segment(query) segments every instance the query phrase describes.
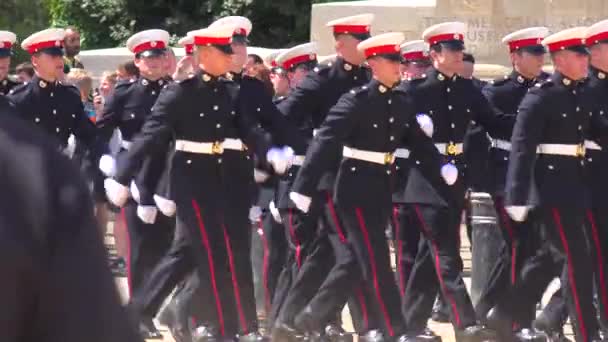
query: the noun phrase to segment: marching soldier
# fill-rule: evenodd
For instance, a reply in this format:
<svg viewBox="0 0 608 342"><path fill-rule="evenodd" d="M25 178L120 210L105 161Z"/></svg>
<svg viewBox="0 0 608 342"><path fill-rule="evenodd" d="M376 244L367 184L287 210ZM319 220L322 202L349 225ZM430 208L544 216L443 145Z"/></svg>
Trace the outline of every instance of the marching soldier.
<svg viewBox="0 0 608 342"><path fill-rule="evenodd" d="M404 145L395 151L395 170L393 200L393 210L390 223L393 230L392 235L395 242L395 246L397 269L397 281L401 298L405 295L406 288L417 253L420 236L420 231L413 206L405 203L404 198L411 162L409 158L410 152ZM402 62L402 73L407 77L404 81L412 81L426 77L425 73L430 65L428 46L423 40L416 40L401 44ZM440 339L429 329L425 329L424 334L426 340Z"/></svg>
<svg viewBox="0 0 608 342"><path fill-rule="evenodd" d="M241 108L236 101L240 90L234 82L222 78L232 65L232 53L231 42L234 26L219 26L191 32L198 47L196 55L201 69L186 80L169 86L158 99L151 114L146 120L140 133L129 150L119 161L115 180L107 179L106 186L109 198L116 204L124 204L128 195L128 183L142 161L148 155L160 154L165 155L165 148L172 136L176 139L171 172L171 191L177 206L177 230L185 234L192 252L184 259L187 264L192 258L197 268L197 275L204 293L196 297L197 305L209 311L202 316L209 320L206 325L206 336L200 336L201 340L234 337L233 328L244 326L253 329L246 320L238 294L240 289L236 280L234 250L235 236L230 231L240 218L231 217L231 187L234 163L240 164L237 159L245 156L227 154L238 152L235 140L240 139L262 159L268 150L258 126L239 112ZM240 340L257 341L259 337L257 331L241 331ZM270 155L269 161L279 170L285 162L285 158Z"/></svg>
<svg viewBox="0 0 608 342"><path fill-rule="evenodd" d="M21 43L23 49L29 52L36 74L31 81L12 89L7 97L15 104L18 116L52 136L57 148L63 151L68 143L68 138L72 134L90 150L89 157L94 165L107 147L98 141L96 128L84 112L83 106L78 89L74 86L62 84L59 80L63 73L63 41L65 33L63 29L49 29L32 34Z"/></svg>
<svg viewBox="0 0 608 342"><path fill-rule="evenodd" d="M115 128L120 129L122 137L120 154L125 154L131 146L133 137L139 132L145 120L150 114L161 91L168 83L164 78L165 72L161 66L169 39L169 34L163 30L146 30L133 35L127 42L127 47L134 55L136 65L140 71L140 77L117 84L114 94L108 101L100 118L97 123L102 139L109 140ZM137 297L139 292L144 291L143 283L145 279L169 247L172 230L172 219L158 214L158 208L155 200L159 198L156 194L157 184L165 167L165 157L155 156L146 159L135 179L130 181L133 197L121 211L120 219L124 220L129 236L129 256L127 262L130 298ZM162 336L155 326L150 317L143 317L140 329L144 338L161 338ZM105 173L112 175L111 167Z"/></svg>
<svg viewBox="0 0 608 342"><path fill-rule="evenodd" d="M295 148L296 155L292 166L280 183L277 193L277 205L290 240L296 251L295 266L298 270L298 277L290 288L277 287L272 318L277 334L297 334L305 331L325 334L330 339L344 340L349 338L335 321L348 299L356 331L361 335L378 328L372 317L366 310L369 305L365 302L370 295L363 287L357 287L352 291L352 283L362 281L355 257L347 239L332 199L335 175L340 157L337 150L332 163L333 167L329 168L313 197L312 208L306 216L298 212L289 198L289 192L304 158L305 150ZM370 13L330 21L326 26L331 27L336 41L337 59L315 69L278 106L282 113L310 139L324 120L329 110L342 95L354 87L366 84L369 80L369 70L363 66L364 56L355 46L370 36L370 27L373 17ZM327 262L333 252L334 264ZM321 225L322 231L316 234Z"/></svg>
<svg viewBox="0 0 608 342"><path fill-rule="evenodd" d="M559 32L544 39L541 43L550 51L555 73L546 81L538 84L522 100L511 140L510 162L506 177L505 210L515 221L524 221L531 208L535 207L545 227L546 238L559 258L566 261L560 281L572 299L567 301L576 341L590 341L598 339L598 328L592 301L592 265L583 226L586 211L589 207L589 193L587 181L584 143L586 134L599 135L606 130L601 125L599 113L595 112L593 94L585 89L583 82L588 73L588 51L585 45L586 28L578 27ZM552 272L538 272L533 274L523 272L517 286L497 304L495 317L523 312L528 303L520 298L538 300L553 277Z"/></svg>
<svg viewBox="0 0 608 342"><path fill-rule="evenodd" d="M483 319L499 298L512 286L516 284L521 267L526 257L531 254L532 233L534 226L531 220L519 223L512 220L507 214L504 207L504 186L511 148L510 140L512 133L511 128L503 131L495 132L492 138L489 163L491 172L491 186L490 190L494 203L500 228L505 242L501 255L496 261L481 293L476 309L477 315ZM513 69L510 74L494 81L482 91L497 114L502 113L516 114L521 100L536 83L548 76L541 70L544 62L545 48L541 44L542 39L548 35L548 29L544 27L534 27L516 31L504 37L501 41L509 47L510 57ZM529 327L534 315L534 303L531 303L525 317L515 317L515 321L519 327Z"/></svg>
<svg viewBox="0 0 608 342"><path fill-rule="evenodd" d="M5 95L9 93L11 89L20 84L15 82L8 78L8 74L10 66L11 59L12 53L13 55L12 48L16 41L16 36L14 33L7 31L0 31L0 94Z"/></svg>
<svg viewBox="0 0 608 342"><path fill-rule="evenodd" d="M2 210L2 221L11 223L3 226L0 235L3 257L0 263L0 272L5 276L0 287L0 324L3 328L3 341L27 341L38 340L72 342L90 341L95 342L137 342L142 341L128 323L128 317L120 305L120 299L111 274L107 266L106 253L96 225L93 213L93 204L84 181L73 163L54 149L56 142L41 130L33 130L31 125L15 118L17 114L4 96L0 95L0 157L3 167L3 176L0 181L4 190L0 203Z"/></svg>
<svg viewBox="0 0 608 342"><path fill-rule="evenodd" d="M185 55L178 61L177 65L176 72L172 77L174 81L179 81L183 80L187 78L188 74L195 72L197 67L195 64L195 58L193 57L194 49L194 43L192 35L187 35L179 40L178 44L184 48Z"/></svg>
<svg viewBox="0 0 608 342"><path fill-rule="evenodd" d="M460 77L457 73L462 71L465 25L457 21L433 26L423 31L423 39L429 43L433 66L422 79L404 83L405 90L412 95L416 112L428 115L433 121L423 124L432 133L437 148L452 163L456 165L460 174L459 181L449 187L430 184L424 177L419 168L419 156L409 155L413 161L405 191L404 202L412 204L425 242L419 251L411 273L402 307L408 331L408 338L419 339L425 329L438 289L449 305L451 320L455 330L457 341L465 340L478 341L495 338L494 332L478 323L462 275L462 261L459 251L460 218L463 209L466 186L465 182L467 166L462 146L471 123L481 124L490 132L499 127L512 124L512 119L507 116L495 116L486 100L471 80Z"/></svg>
<svg viewBox="0 0 608 342"><path fill-rule="evenodd" d="M410 146L421 153L426 169L436 170L426 175L435 182L443 182L438 174L444 159L436 151L431 139L424 134L414 119L414 113L405 93L395 87L400 81L400 44L405 36L401 33L386 33L365 40L358 44L358 49L363 52L373 73L373 80L361 87L356 88L341 97L336 105L331 109L308 150L305 161L298 174L290 193L290 197L301 211L307 212L311 207L318 184L325 170L332 169L336 152L342 150L342 155L336 180L335 203L347 238L355 252L358 266L363 275L365 286L370 292L371 312L381 324L382 337L376 340L395 340L406 331L399 308L399 293L391 271L388 245L384 232L390 217L394 152L406 135ZM444 167L455 169L450 163ZM351 283L350 287L356 287L357 283Z"/></svg>
<svg viewBox="0 0 608 342"><path fill-rule="evenodd" d="M600 325L604 334L608 326L608 276L606 268L608 264L608 215L605 200L606 188L608 184L605 180L605 175L608 168L606 152L601 146L591 139L598 138L590 136L585 142L588 166L590 171L591 209L587 211L587 223L591 232L590 236L595 253L595 270L596 290L599 301ZM604 20L589 27L586 34L586 42L590 51L590 69L587 87L591 92L595 93L594 99L597 106L594 112L603 118L608 110L608 100L604 95L608 86L608 53L606 49L608 45L608 21Z"/></svg>

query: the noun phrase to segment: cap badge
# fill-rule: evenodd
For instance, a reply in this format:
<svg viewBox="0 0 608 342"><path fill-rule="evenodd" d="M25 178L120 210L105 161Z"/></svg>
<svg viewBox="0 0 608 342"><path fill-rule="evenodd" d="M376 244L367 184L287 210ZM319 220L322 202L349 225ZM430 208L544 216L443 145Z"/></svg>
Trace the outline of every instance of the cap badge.
<svg viewBox="0 0 608 342"><path fill-rule="evenodd" d="M55 40L55 45L56 47L60 47L61 45L61 41L57 40L56 42Z"/></svg>
<svg viewBox="0 0 608 342"><path fill-rule="evenodd" d="M156 47L157 43L156 41L152 41L151 40L150 45L152 48Z"/></svg>

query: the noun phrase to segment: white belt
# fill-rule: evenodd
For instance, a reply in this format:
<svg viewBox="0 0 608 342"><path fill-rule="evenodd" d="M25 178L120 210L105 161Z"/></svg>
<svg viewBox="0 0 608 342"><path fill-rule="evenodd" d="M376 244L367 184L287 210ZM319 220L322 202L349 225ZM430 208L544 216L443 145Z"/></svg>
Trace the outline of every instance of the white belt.
<svg viewBox="0 0 608 342"><path fill-rule="evenodd" d="M435 145L437 149L441 154L448 155L458 155L463 153L463 144L461 143L452 143L448 144L444 143L436 143Z"/></svg>
<svg viewBox="0 0 608 342"><path fill-rule="evenodd" d="M184 140L176 140L175 149L179 151L194 153L205 154L223 154L224 149L242 151L246 149L246 147L240 139L226 139L222 142L196 142Z"/></svg>
<svg viewBox="0 0 608 342"><path fill-rule="evenodd" d="M540 144L537 148L537 153L540 154L559 155L564 156L568 156L583 157L585 154L585 145L565 144Z"/></svg>
<svg viewBox="0 0 608 342"><path fill-rule="evenodd" d="M410 151L407 149L403 148L399 148L395 150L394 155L396 158L407 159L408 159L410 155Z"/></svg>
<svg viewBox="0 0 608 342"><path fill-rule="evenodd" d="M602 147L598 145L598 144L593 141L587 140L586 139L584 145L586 149L602 151Z"/></svg>
<svg viewBox="0 0 608 342"><path fill-rule="evenodd" d="M132 144L132 142L128 141L126 141L122 140L120 144L123 149L128 150L131 148Z"/></svg>
<svg viewBox="0 0 608 342"><path fill-rule="evenodd" d="M387 164L393 164L395 159L394 153L381 152L360 150L346 146L343 146L343 156L348 158L355 159L384 165Z"/></svg>
<svg viewBox="0 0 608 342"><path fill-rule="evenodd" d="M224 149L240 151L244 151L247 149L246 146L240 139L227 138L223 141L222 145Z"/></svg>
<svg viewBox="0 0 608 342"><path fill-rule="evenodd" d="M509 141L498 139L493 139L491 144L492 148L494 148L506 151L510 151L511 149L511 142Z"/></svg>
<svg viewBox="0 0 608 342"><path fill-rule="evenodd" d="M302 166L305 160L305 156L299 155L295 155L292 160L292 165L298 166Z"/></svg>

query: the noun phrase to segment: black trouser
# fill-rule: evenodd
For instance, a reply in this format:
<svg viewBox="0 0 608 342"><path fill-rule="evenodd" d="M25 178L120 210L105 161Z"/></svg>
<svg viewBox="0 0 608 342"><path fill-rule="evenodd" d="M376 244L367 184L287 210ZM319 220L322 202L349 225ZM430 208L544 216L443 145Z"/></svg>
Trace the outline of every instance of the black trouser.
<svg viewBox="0 0 608 342"><path fill-rule="evenodd" d="M177 230L172 247L169 252L155 270L147 285L150 290L148 295L134 301L137 310L151 316L155 314L165 297L196 267L199 284L198 292L193 305L203 311L200 315L203 323L215 328L224 336L232 336L238 333L244 334L257 330L257 325L250 258L250 228L247 220L247 230L243 231L241 216L231 212L227 213L222 206L210 203L203 203L193 199L189 202L178 203Z"/></svg>
<svg viewBox="0 0 608 342"><path fill-rule="evenodd" d="M554 262L558 265L561 259L565 262L561 276L562 290L567 301L568 311L572 322L575 335L577 341L590 341L597 337L597 322L593 305L593 291L592 280L593 264L590 256L584 227L585 211L579 209L554 207L541 209L541 219L544 225L545 238L549 243L552 256L556 258ZM516 315L527 310L527 302L520 299L527 298L534 302L539 301L547 286L554 277L554 273L545 269L540 272L534 270L533 264L540 262L533 257L523 268L521 279L514 288L510 296L506 296L500 305L505 311ZM545 261L545 265L551 262Z"/></svg>
<svg viewBox="0 0 608 342"><path fill-rule="evenodd" d="M484 321L488 312L497 304L499 299L508 292L511 286L514 286L519 279L519 275L526 259L533 255L538 247L536 235L534 229L534 220L531 218L524 222L517 222L512 220L507 213L504 206L504 198L495 195L494 200L494 204L500 228L505 242L502 246L500 256L495 262L493 266L489 277L483 287L477 304L475 310L480 320ZM524 316L513 317L514 322L518 327L525 328L529 328L535 316L535 302L529 302L529 307Z"/></svg>
<svg viewBox="0 0 608 342"><path fill-rule="evenodd" d="M463 329L476 323L476 317L462 276L463 264L460 254L460 221L462 208L448 208L429 205L414 205L415 212L422 230L424 244L420 248L413 268L411 273L402 307L408 332L412 334L420 333L426 326L438 290L440 290L450 309L450 316L455 329Z"/></svg>
<svg viewBox="0 0 608 342"><path fill-rule="evenodd" d="M404 334L405 328L399 307L400 299L399 290L396 284L390 261L390 255L385 230L390 219L391 213L390 205L386 207L377 206L361 207L339 205L338 208L346 237L355 254L358 266L363 278L369 301L368 310L370 315L388 338Z"/></svg>
<svg viewBox="0 0 608 342"><path fill-rule="evenodd" d="M393 205L391 225L393 229L393 236L395 240L395 246L397 278L397 282L401 297L404 297L407 285L415 260L417 254L420 241L420 230L418 226L418 220L415 216L414 206L407 204L397 203Z"/></svg>
<svg viewBox="0 0 608 342"><path fill-rule="evenodd" d="M348 302L355 330L360 334L376 328L368 312L368 296L360 286L361 278L354 253L347 239L347 234L344 230L330 193L323 191L317 193L312 201L311 210L306 215L290 209L282 210L282 217L294 256L295 263L291 263L291 271L285 270L286 274L295 275L287 292L277 290L274 303L278 309L277 319L281 322L290 324L305 309L313 312L317 328L321 329L324 325L339 319L344 304ZM298 252L298 245L302 243L296 239L295 231L313 232L317 234L307 236L303 252Z"/></svg>
<svg viewBox="0 0 608 342"><path fill-rule="evenodd" d="M285 235L284 226L280 223L276 222L267 208L266 208L261 219L258 223L258 230L261 230L260 235L263 247L263 262L262 279L264 291L264 306L267 316L271 315L272 302L280 275L286 263L287 257L288 244Z"/></svg>
<svg viewBox="0 0 608 342"><path fill-rule="evenodd" d="M137 215L137 204L134 200L130 200L121 211L121 217L127 229L128 235L127 271L130 297L137 296L146 292L144 285L147 278L169 248L172 235L174 231L174 218L169 218L163 215L159 211L154 224L145 224Z"/></svg>
<svg viewBox="0 0 608 342"><path fill-rule="evenodd" d="M595 272L595 287L598 298L600 322L600 326L604 329L608 328L608 269L606 269L608 262L608 208L600 204L596 205L594 202L594 207L586 212L586 220L591 244L592 256L594 260Z"/></svg>

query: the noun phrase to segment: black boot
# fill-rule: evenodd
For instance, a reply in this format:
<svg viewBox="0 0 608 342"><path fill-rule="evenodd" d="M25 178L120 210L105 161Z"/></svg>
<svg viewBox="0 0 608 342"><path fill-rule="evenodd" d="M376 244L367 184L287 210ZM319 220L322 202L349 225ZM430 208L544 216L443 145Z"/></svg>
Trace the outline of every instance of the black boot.
<svg viewBox="0 0 608 342"><path fill-rule="evenodd" d="M361 342L385 342L385 340L383 334L378 330L371 330L361 336L360 334L358 341Z"/></svg>
<svg viewBox="0 0 608 342"><path fill-rule="evenodd" d="M267 342L270 340L257 331L243 335L239 335L238 340L238 342Z"/></svg>
<svg viewBox="0 0 608 342"><path fill-rule="evenodd" d="M347 333L341 326L334 324L329 324L325 327L324 334L324 340L331 342L352 342L353 338L352 334Z"/></svg>
<svg viewBox="0 0 608 342"><path fill-rule="evenodd" d="M493 329L497 333L499 341L513 341L515 337L513 330L513 321L510 316L507 315L502 312L496 307L493 307L488 313L486 317L486 321L489 328Z"/></svg>
<svg viewBox="0 0 608 342"><path fill-rule="evenodd" d="M152 317L140 317L139 322L139 333L142 338L146 340L151 339L158 340L162 340L163 336L157 328L153 321Z"/></svg>
<svg viewBox="0 0 608 342"><path fill-rule="evenodd" d="M516 333L515 336L515 341L522 342L546 342L547 340L547 336L544 332L536 330L537 329L522 329L522 330Z"/></svg>
<svg viewBox="0 0 608 342"><path fill-rule="evenodd" d="M546 336L548 341L553 342L571 342L571 340L566 337L563 332L563 324L566 322L559 322L557 323L553 321L543 312L537 317L532 324L534 329L539 332L544 333Z"/></svg>
<svg viewBox="0 0 608 342"><path fill-rule="evenodd" d="M455 330L456 342L477 342L494 341L498 341L498 334L493 330L485 326L481 325L474 325L465 328L461 330Z"/></svg>
<svg viewBox="0 0 608 342"><path fill-rule="evenodd" d="M212 327L204 325L202 325L192 330L192 342L223 342L224 340L216 329Z"/></svg>
<svg viewBox="0 0 608 342"><path fill-rule="evenodd" d="M305 334L288 325L279 323L275 325L271 332L271 342L301 342L307 340Z"/></svg>
<svg viewBox="0 0 608 342"><path fill-rule="evenodd" d="M449 310L448 306L445 302L445 301L441 295L438 295L433 307L432 311L431 318L433 321L442 323L446 323L450 322Z"/></svg>

